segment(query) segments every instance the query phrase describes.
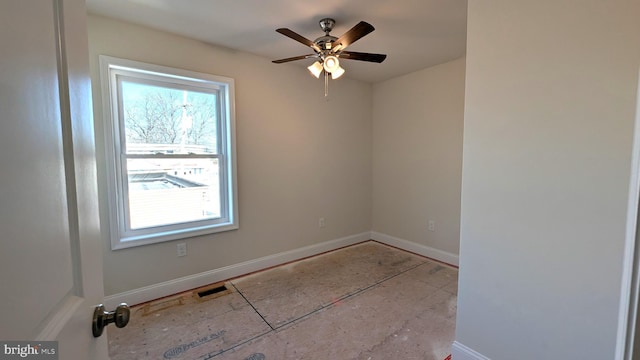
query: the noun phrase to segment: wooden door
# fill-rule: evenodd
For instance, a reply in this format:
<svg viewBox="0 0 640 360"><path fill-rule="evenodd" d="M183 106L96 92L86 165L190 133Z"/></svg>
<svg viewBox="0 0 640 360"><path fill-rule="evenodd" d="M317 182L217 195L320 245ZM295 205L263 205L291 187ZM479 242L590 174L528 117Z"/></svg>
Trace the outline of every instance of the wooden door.
<svg viewBox="0 0 640 360"><path fill-rule="evenodd" d="M100 237L89 70L85 0L1 0L0 6L0 282L3 309L0 324L0 340L58 340L60 359L108 359L106 337L94 338L91 329L94 306L102 301L103 294Z"/></svg>

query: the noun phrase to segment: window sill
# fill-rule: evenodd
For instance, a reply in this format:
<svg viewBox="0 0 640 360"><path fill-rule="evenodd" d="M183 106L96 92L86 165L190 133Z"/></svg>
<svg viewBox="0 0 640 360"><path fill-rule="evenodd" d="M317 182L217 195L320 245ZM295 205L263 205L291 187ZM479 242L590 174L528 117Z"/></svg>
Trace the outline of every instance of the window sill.
<svg viewBox="0 0 640 360"><path fill-rule="evenodd" d="M117 239L113 239L111 249L115 251L134 247L147 245L164 242L173 240L177 240L206 235L236 230L240 227L237 223L226 223L224 224L219 224L197 228L193 228L181 230L162 232L151 234L128 237Z"/></svg>

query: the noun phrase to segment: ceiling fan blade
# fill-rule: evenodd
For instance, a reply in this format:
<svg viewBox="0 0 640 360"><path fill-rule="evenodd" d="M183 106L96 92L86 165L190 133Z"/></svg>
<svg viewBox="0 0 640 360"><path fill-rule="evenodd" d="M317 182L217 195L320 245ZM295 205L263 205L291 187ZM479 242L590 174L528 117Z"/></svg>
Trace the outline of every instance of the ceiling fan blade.
<svg viewBox="0 0 640 360"><path fill-rule="evenodd" d="M291 30L287 28L280 28L275 31L286 36L301 43L310 47L314 49L315 51L320 52L321 50L314 42Z"/></svg>
<svg viewBox="0 0 640 360"><path fill-rule="evenodd" d="M274 60L271 62L278 64L293 61L298 60L315 57L318 56L315 54L311 54L307 55L304 55L287 58L284 59Z"/></svg>
<svg viewBox="0 0 640 360"><path fill-rule="evenodd" d="M369 53L357 52L343 51L339 54L339 58L342 59L358 60L371 62L382 63L386 58L387 54L381 54Z"/></svg>
<svg viewBox="0 0 640 360"><path fill-rule="evenodd" d="M375 30L373 26L367 22L361 21L356 25L332 43L334 49L341 44L337 51L340 51L359 39Z"/></svg>

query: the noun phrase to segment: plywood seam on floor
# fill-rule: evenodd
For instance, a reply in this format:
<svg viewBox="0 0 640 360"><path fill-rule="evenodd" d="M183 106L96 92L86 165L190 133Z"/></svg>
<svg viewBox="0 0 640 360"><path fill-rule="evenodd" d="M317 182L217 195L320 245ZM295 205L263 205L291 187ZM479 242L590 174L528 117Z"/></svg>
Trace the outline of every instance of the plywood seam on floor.
<svg viewBox="0 0 640 360"><path fill-rule="evenodd" d="M275 329L264 317L256 308L252 302L248 300L244 294L239 290L234 283L230 281L229 283L233 286L236 291L252 308L260 317L265 323L265 324L271 328L271 330L275 330Z"/></svg>
<svg viewBox="0 0 640 360"><path fill-rule="evenodd" d="M312 311L276 326L271 325L255 306L236 286L233 282L230 282L236 290L254 310L272 330L276 331L313 315L318 312L333 307L337 303L361 294L373 288L378 286L387 281L399 276L420 266L424 265L428 261L425 261L398 273L387 277L379 281L338 298L331 302L320 306ZM443 287L438 287L439 289Z"/></svg>
<svg viewBox="0 0 640 360"><path fill-rule="evenodd" d="M244 294L231 282L230 282L235 289L245 300L261 318L271 330L255 336L250 339L214 354L203 359L204 360L208 360L225 353L233 351L250 342L274 332L284 329L305 319L311 317L317 313L335 307L337 303L362 294L369 290L379 286L385 282L402 275L419 267L431 262L431 259L418 255L419 256L426 259L425 261L415 265L396 274L387 277L373 284L339 298L334 301L315 309L312 311L296 318L288 321L278 326L271 325ZM435 287L438 289L443 289L446 285L445 286ZM440 264L442 262L436 262Z"/></svg>

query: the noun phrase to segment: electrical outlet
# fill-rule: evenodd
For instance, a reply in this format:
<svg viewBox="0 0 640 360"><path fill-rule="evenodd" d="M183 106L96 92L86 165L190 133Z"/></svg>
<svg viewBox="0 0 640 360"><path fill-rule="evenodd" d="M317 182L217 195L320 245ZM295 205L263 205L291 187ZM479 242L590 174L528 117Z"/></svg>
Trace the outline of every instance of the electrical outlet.
<svg viewBox="0 0 640 360"><path fill-rule="evenodd" d="M179 257L186 256L187 254L187 244L185 243L181 243L177 244L177 256Z"/></svg>
<svg viewBox="0 0 640 360"><path fill-rule="evenodd" d="M435 230L435 221L431 220L429 220L428 223L428 230L432 232L436 231Z"/></svg>
<svg viewBox="0 0 640 360"><path fill-rule="evenodd" d="M324 228L325 226L325 218L321 217L320 219L319 217L318 224L319 228Z"/></svg>

